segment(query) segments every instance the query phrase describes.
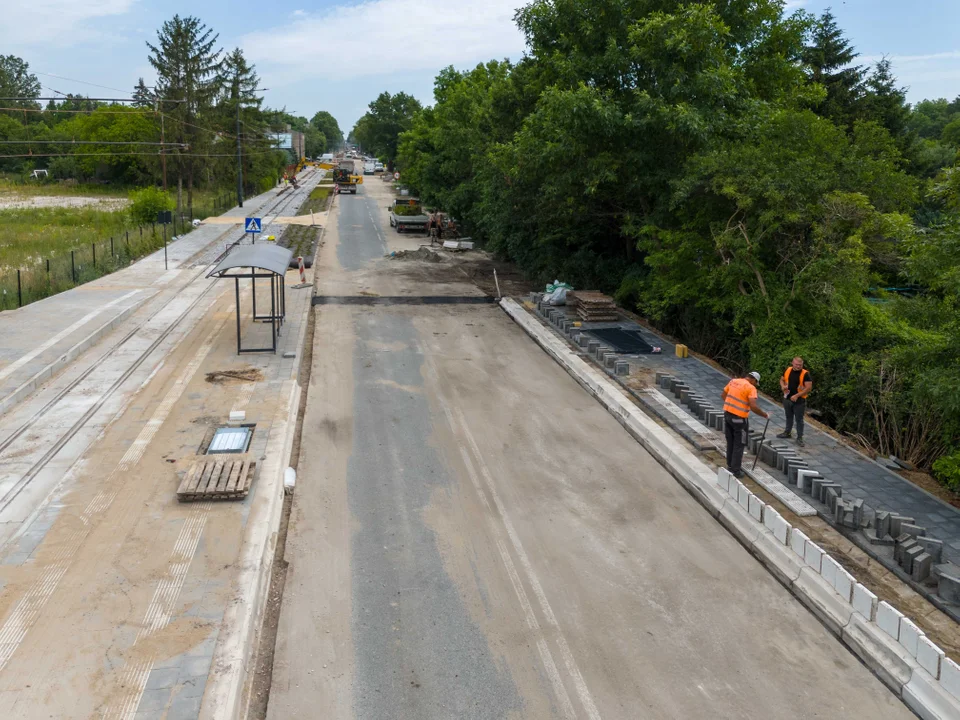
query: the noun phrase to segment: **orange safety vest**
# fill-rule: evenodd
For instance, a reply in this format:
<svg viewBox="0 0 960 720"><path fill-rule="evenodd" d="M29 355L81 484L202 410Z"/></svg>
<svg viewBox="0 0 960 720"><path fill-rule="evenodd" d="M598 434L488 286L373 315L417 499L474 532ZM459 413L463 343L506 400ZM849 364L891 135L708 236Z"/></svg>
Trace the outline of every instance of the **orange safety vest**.
<svg viewBox="0 0 960 720"><path fill-rule="evenodd" d="M755 388L748 380L742 378L738 378L730 381L725 388L727 394L723 410L737 416L745 418L749 416L750 412L750 398L757 398L757 392Z"/></svg>
<svg viewBox="0 0 960 720"><path fill-rule="evenodd" d="M798 392L803 389L804 384L806 376L808 372L806 368L802 368L800 372L800 377L798 387ZM784 374L783 379L785 383L789 383L789 377L790 373L793 368L791 366L786 369Z"/></svg>

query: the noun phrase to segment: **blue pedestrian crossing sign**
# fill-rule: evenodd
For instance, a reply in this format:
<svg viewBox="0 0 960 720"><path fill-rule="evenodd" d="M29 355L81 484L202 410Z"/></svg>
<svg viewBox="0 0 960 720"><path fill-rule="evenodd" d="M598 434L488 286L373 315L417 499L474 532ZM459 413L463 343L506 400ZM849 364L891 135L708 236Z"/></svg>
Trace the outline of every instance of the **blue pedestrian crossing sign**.
<svg viewBox="0 0 960 720"><path fill-rule="evenodd" d="M262 233L262 227L261 218L255 217L245 218L245 233Z"/></svg>

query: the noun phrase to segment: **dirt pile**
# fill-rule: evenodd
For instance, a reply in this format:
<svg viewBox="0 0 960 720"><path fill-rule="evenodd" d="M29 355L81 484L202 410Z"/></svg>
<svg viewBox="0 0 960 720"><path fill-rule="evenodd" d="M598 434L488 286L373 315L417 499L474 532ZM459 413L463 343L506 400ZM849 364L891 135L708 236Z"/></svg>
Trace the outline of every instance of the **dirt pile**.
<svg viewBox="0 0 960 720"><path fill-rule="evenodd" d="M443 258L437 253L425 247L421 247L416 250L404 250L393 253L388 256L393 259L410 260L417 260L434 263L442 262Z"/></svg>

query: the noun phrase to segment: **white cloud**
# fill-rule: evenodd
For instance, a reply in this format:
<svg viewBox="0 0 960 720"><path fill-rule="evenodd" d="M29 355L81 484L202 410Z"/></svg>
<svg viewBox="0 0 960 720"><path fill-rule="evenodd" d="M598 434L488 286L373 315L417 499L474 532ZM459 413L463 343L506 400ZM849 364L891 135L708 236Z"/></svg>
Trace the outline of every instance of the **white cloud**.
<svg viewBox="0 0 960 720"><path fill-rule="evenodd" d="M514 12L525 0L369 0L356 5L342 5L324 13L311 13L284 26L243 36L241 44L250 59L256 63L266 81L274 85L307 77L327 76L345 78L427 70L436 71L448 65L462 66L491 59L518 58L524 47L523 37L513 22Z"/></svg>
<svg viewBox="0 0 960 720"><path fill-rule="evenodd" d="M7 48L25 47L55 43L58 47L71 46L88 40L96 35L97 31L90 22L107 17L126 14L137 0L3 0L3 20L6 28L16 28L15 32L5 33L4 43Z"/></svg>
<svg viewBox="0 0 960 720"><path fill-rule="evenodd" d="M873 55L861 56L856 61L861 64L874 64L885 57L891 61L895 67L900 64L921 63L927 63L944 60L956 59L960 58L960 50L955 50L930 54L912 55Z"/></svg>
<svg viewBox="0 0 960 720"><path fill-rule="evenodd" d="M885 57L892 63L893 72L897 79L898 86L907 87L907 100L913 103L923 99L941 97L953 98L960 94L960 70L956 61L960 58L960 49L933 53L910 55L864 55L857 58L856 63L860 65L872 66Z"/></svg>

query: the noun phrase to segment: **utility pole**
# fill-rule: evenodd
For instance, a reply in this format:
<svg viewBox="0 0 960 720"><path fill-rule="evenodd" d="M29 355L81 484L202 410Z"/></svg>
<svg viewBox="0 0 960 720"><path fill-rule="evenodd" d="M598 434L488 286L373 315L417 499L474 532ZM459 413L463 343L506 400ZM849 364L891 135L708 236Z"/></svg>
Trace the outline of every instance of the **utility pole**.
<svg viewBox="0 0 960 720"><path fill-rule="evenodd" d="M237 73L236 77L237 99L237 114L236 123L237 145L237 197L238 207L243 207L243 193L242 184L243 180L242 171L241 142L241 132L240 109L241 103L239 77Z"/></svg>
<svg viewBox="0 0 960 720"><path fill-rule="evenodd" d="M164 192L167 192L168 188L167 181L167 170L166 155L164 151L165 146L162 146L160 151L162 168L162 183ZM165 143L165 134L164 115L160 112L161 122L161 143ZM159 113L159 101L158 98L155 102L155 111Z"/></svg>

